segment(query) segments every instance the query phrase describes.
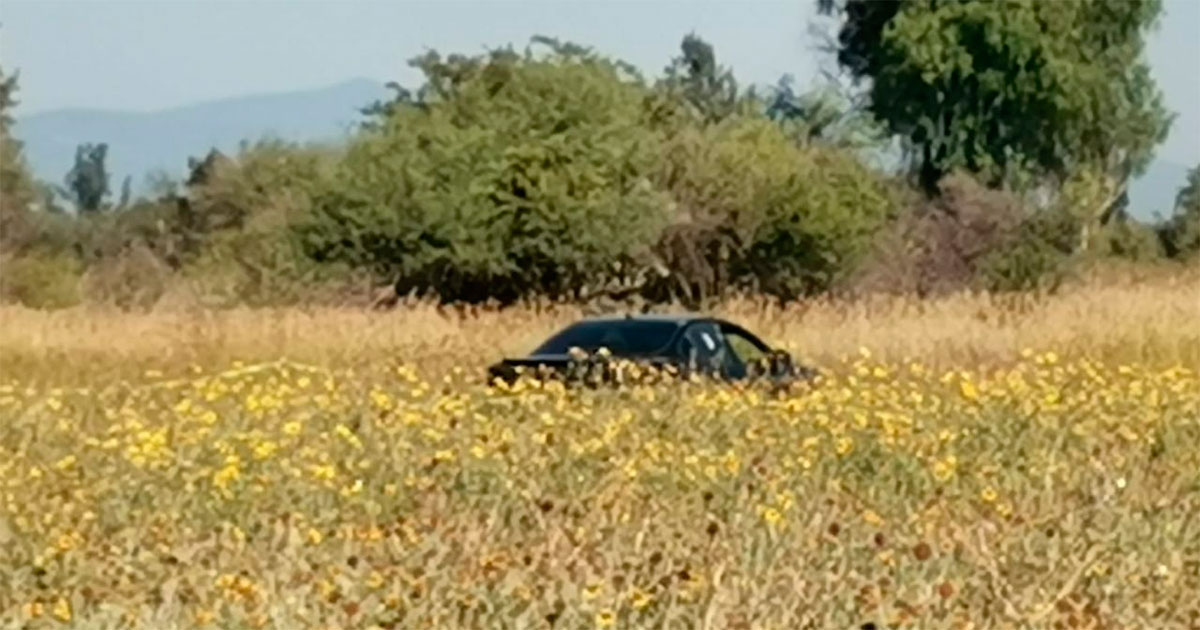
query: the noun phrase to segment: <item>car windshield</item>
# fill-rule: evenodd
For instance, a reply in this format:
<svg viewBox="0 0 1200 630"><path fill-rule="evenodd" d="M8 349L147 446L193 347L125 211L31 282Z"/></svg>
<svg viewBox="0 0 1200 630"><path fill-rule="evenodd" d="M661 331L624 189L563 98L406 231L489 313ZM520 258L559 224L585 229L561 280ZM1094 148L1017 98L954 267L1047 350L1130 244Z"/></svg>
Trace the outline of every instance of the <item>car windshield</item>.
<svg viewBox="0 0 1200 630"><path fill-rule="evenodd" d="M582 322L572 325L556 334L535 350L534 354L567 354L572 347L577 347L588 352L592 352L605 347L615 355L645 355L660 350L669 344L678 326L675 322L641 321L632 321L606 321Z"/></svg>

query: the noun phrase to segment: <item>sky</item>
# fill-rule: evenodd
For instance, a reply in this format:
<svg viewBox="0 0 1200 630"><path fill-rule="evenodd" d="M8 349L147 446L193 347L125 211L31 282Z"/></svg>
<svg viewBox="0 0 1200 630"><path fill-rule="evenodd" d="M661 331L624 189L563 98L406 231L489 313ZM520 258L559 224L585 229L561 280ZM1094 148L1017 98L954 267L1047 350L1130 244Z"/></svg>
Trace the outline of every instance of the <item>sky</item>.
<svg viewBox="0 0 1200 630"><path fill-rule="evenodd" d="M576 0L390 2L347 0L3 0L0 4L0 65L21 72L18 116L70 107L150 111L228 97L320 87L358 77L416 85L419 78L406 61L427 50L471 53L506 44L524 45L532 35L543 34L584 44L633 63L649 74L657 74L677 52L681 37L693 31L714 45L720 63L732 67L742 83L775 83L783 74L793 74L802 88L823 68L833 68L812 29L828 22L815 14L815 0L757 1ZM1162 22L1148 43L1148 58L1169 107L1177 114L1171 135L1159 149L1158 157L1189 166L1200 161L1200 0L1165 0Z"/></svg>

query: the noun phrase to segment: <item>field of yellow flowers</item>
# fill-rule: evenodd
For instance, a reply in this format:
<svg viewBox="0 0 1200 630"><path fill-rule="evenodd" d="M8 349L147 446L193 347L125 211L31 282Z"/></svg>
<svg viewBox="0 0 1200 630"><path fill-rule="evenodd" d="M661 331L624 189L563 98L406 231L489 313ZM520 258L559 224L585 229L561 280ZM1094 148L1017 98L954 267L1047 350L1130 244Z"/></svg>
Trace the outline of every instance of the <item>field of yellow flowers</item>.
<svg viewBox="0 0 1200 630"><path fill-rule="evenodd" d="M0 393L0 627L7 628L1129 628L1200 628L1200 367L1163 350L1157 363L1037 347L991 363L970 364L859 351L822 361L822 381L783 392L707 383L644 383L617 390L570 389L529 379L509 389L482 382L471 359L443 368L398 357L359 362L263 361L161 366L108 377L35 363L10 342ZM1195 350L1197 331L1185 328L1137 333Z"/></svg>

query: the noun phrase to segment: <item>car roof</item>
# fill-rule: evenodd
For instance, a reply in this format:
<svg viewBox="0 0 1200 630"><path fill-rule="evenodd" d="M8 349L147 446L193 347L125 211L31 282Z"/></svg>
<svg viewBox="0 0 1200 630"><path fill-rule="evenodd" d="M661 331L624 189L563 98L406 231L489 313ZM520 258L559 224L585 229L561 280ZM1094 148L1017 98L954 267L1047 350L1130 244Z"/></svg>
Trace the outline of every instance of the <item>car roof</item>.
<svg viewBox="0 0 1200 630"><path fill-rule="evenodd" d="M634 314L628 314L596 316L584 318L578 322L616 322L620 321L663 322L675 323L681 325L697 321L722 321L707 315L695 313L648 313Z"/></svg>

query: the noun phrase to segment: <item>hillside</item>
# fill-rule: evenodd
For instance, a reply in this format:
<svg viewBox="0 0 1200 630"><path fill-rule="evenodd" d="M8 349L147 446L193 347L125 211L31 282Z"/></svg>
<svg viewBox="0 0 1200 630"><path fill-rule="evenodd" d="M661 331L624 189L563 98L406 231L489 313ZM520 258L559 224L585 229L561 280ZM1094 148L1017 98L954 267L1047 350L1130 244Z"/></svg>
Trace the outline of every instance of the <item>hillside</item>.
<svg viewBox="0 0 1200 630"><path fill-rule="evenodd" d="M227 98L163 111L139 112L74 109L58 110L30 115L17 120L15 135L24 142L27 156L38 178L58 183L72 164L76 145L87 142L105 142L109 144L109 164L115 190L126 175L133 175L136 189L144 184L146 175L159 169L177 177L185 170L188 157L202 155L213 147L226 151L236 150L239 141L269 136L303 142L331 140L343 136L359 118L358 109L388 93L382 84L366 79L356 79L318 89Z"/></svg>

